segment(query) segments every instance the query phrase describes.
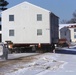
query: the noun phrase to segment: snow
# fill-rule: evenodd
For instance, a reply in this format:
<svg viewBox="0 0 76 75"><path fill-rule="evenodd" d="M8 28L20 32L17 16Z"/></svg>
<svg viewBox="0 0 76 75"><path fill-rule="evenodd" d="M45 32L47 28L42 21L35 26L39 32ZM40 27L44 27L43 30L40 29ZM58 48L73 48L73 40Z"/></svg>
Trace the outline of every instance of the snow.
<svg viewBox="0 0 76 75"><path fill-rule="evenodd" d="M51 57L50 54L51 53L45 53L47 54L43 54L36 58L38 59L34 61L33 62L26 65L26 68L20 69L17 71L10 73L5 74L8 75L42 75L50 71L52 71L50 72L60 69L58 68L63 68L63 66L64 66L66 62L64 61L57 61L57 57L59 57L59 55L55 54L54 53ZM54 56L53 57L53 55L54 55ZM50 57L49 58L49 56L50 56Z"/></svg>
<svg viewBox="0 0 76 75"><path fill-rule="evenodd" d="M69 47L60 48L58 49L63 50L74 51L76 51L76 46L71 46L68 48Z"/></svg>
<svg viewBox="0 0 76 75"><path fill-rule="evenodd" d="M26 66L20 69L15 70L17 71L12 71L4 74L7 75L76 75L76 55L63 54L51 53L43 53L45 54L41 54L37 56L34 56L37 58L35 60L29 63L25 64L24 65ZM65 50L76 51L75 47L76 49L76 46L73 46L69 48L62 48L62 50ZM18 58L20 56L24 56L25 54L22 55L18 54L17 55L13 54L11 55L10 55L9 59L12 59L10 58L14 59L16 56ZM29 55L31 54L27 54L25 55ZM14 56L14 58L11 57Z"/></svg>
<svg viewBox="0 0 76 75"><path fill-rule="evenodd" d="M17 53L15 54L8 54L8 59L14 59L27 56L36 55L40 53Z"/></svg>
<svg viewBox="0 0 76 75"><path fill-rule="evenodd" d="M74 24L59 24L59 29L63 28L64 27L69 26L76 25L76 23L72 23Z"/></svg>
<svg viewBox="0 0 76 75"><path fill-rule="evenodd" d="M9 60L12 59L16 59L22 57L35 55L40 54L38 53L16 53L12 54L8 54L8 58ZM4 59L0 58L0 61L6 61Z"/></svg>
<svg viewBox="0 0 76 75"><path fill-rule="evenodd" d="M0 44L0 56L3 55L3 48Z"/></svg>

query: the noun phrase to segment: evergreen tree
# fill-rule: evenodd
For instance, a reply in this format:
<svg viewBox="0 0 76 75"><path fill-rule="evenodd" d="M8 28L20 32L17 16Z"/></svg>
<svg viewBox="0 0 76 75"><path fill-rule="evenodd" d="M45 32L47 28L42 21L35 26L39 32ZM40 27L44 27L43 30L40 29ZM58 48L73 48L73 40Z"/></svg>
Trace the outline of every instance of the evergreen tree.
<svg viewBox="0 0 76 75"><path fill-rule="evenodd" d="M5 0L0 0L0 10L3 11L7 9L6 7L9 3Z"/></svg>
<svg viewBox="0 0 76 75"><path fill-rule="evenodd" d="M3 11L7 9L6 7L9 3L5 0L0 0L0 11ZM1 27L3 26L0 25L0 31L2 28ZM1 21L1 15L0 17L0 23Z"/></svg>

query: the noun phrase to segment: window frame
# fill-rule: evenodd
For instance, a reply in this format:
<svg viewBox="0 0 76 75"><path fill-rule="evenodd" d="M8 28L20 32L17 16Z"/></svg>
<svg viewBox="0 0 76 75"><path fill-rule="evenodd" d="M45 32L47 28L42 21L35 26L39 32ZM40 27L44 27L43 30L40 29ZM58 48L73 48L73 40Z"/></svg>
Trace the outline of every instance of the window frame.
<svg viewBox="0 0 76 75"><path fill-rule="evenodd" d="M42 34L42 29L37 29L37 36L41 36Z"/></svg>
<svg viewBox="0 0 76 75"><path fill-rule="evenodd" d="M15 33L14 29L10 29L9 31L9 35L10 37L15 35Z"/></svg>
<svg viewBox="0 0 76 75"><path fill-rule="evenodd" d="M14 15L9 15L9 21L14 21Z"/></svg>
<svg viewBox="0 0 76 75"><path fill-rule="evenodd" d="M42 14L37 14L37 21L42 21Z"/></svg>
<svg viewBox="0 0 76 75"><path fill-rule="evenodd" d="M74 27L74 32L76 32L76 29Z"/></svg>
<svg viewBox="0 0 76 75"><path fill-rule="evenodd" d="M74 33L74 39L76 39L76 33Z"/></svg>

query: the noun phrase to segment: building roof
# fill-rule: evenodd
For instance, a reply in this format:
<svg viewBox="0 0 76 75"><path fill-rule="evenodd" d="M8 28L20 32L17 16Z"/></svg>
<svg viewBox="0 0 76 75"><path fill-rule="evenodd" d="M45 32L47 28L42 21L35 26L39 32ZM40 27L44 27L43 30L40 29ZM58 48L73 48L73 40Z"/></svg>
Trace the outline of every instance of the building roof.
<svg viewBox="0 0 76 75"><path fill-rule="evenodd" d="M16 7L22 5L24 5L24 7L27 7L25 6L27 4L35 7L43 10L51 13L52 12L48 10L38 6L33 4L26 1L23 2L18 4L12 7L7 9L7 10L1 12L9 11L8 10Z"/></svg>
<svg viewBox="0 0 76 75"><path fill-rule="evenodd" d="M76 23L71 23L73 24L59 24L59 29L64 28L62 27L74 28L76 27Z"/></svg>
<svg viewBox="0 0 76 75"><path fill-rule="evenodd" d="M27 7L24 5L28 5L26 4L33 6L37 8L45 11L53 14L57 17L59 16L57 16L52 12L39 6L33 4L26 1L23 2L12 7L7 9L7 10L0 12L2 13L7 11L18 6L23 5L25 6L23 7Z"/></svg>
<svg viewBox="0 0 76 75"><path fill-rule="evenodd" d="M71 26L67 26L67 28L76 28L76 25L69 25Z"/></svg>

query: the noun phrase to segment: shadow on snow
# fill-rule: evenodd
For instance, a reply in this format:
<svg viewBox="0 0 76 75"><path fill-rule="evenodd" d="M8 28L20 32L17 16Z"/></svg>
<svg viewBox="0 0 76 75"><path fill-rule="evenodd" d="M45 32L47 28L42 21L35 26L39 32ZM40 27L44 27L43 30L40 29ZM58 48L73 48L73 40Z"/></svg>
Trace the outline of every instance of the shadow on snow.
<svg viewBox="0 0 76 75"><path fill-rule="evenodd" d="M72 49L74 49L75 48L71 49L67 48L69 49L60 49L56 50L56 53L63 54L69 54L76 55L76 51Z"/></svg>

